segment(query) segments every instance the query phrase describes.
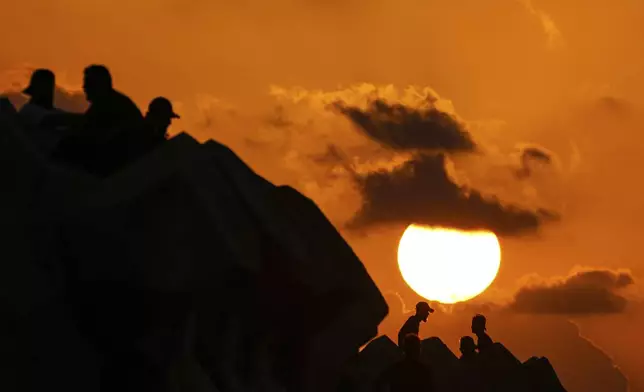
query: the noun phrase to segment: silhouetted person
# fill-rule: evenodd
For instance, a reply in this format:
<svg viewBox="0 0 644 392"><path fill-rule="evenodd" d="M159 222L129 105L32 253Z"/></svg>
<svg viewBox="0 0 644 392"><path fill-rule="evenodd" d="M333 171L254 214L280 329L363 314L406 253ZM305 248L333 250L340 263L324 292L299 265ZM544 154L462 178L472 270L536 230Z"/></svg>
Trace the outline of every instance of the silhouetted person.
<svg viewBox="0 0 644 392"><path fill-rule="evenodd" d="M165 141L168 137L167 131L173 119L180 118L174 111L171 103L167 98L161 97L157 97L150 102L145 118L145 123L143 129L139 132L133 133L130 139L130 161L134 161L152 150Z"/></svg>
<svg viewBox="0 0 644 392"><path fill-rule="evenodd" d="M493 345L493 341L486 332L486 317L480 314L478 314L473 317L472 321L471 330L477 337L477 348L479 352L485 351L491 349Z"/></svg>
<svg viewBox="0 0 644 392"><path fill-rule="evenodd" d="M161 139L165 139L168 137L167 133L168 129L171 124L173 119L178 119L181 117L174 112L171 102L166 97L157 97L152 100L149 105L148 110L145 116L146 124L155 137Z"/></svg>
<svg viewBox="0 0 644 392"><path fill-rule="evenodd" d="M435 311L430 307L428 303L424 302L419 302L416 306L416 313L407 320L401 328L398 334L398 344L402 349L403 340L407 334L414 334L419 335L420 322L426 322L429 314Z"/></svg>
<svg viewBox="0 0 644 392"><path fill-rule="evenodd" d="M471 336L463 336L460 340L460 345L459 350L461 353L460 361L472 361L476 359L477 354L476 349L477 347L474 340Z"/></svg>
<svg viewBox="0 0 644 392"><path fill-rule="evenodd" d="M119 130L125 131L141 125L143 117L139 109L131 99L122 93L113 88L113 84L112 77L108 69L102 65L89 65L84 71L83 90L90 105L85 114L85 124L86 129L94 131Z"/></svg>
<svg viewBox="0 0 644 392"><path fill-rule="evenodd" d="M32 73L28 87L23 90L23 94L29 96L28 102L20 109L19 114L20 120L25 126L30 138L37 147L47 156L52 151L63 136L66 128L70 126L73 122L75 115L58 109L54 106L55 85L56 85L54 73L50 70L46 69L37 69Z"/></svg>
<svg viewBox="0 0 644 392"><path fill-rule="evenodd" d="M421 341L417 334L409 334L404 337L402 347L404 354L404 358L384 371L379 378L376 386L379 391L388 386L390 392L429 392L434 390L431 369L420 361L421 347Z"/></svg>
<svg viewBox="0 0 644 392"><path fill-rule="evenodd" d="M45 69L37 69L32 73L29 84L23 91L24 94L30 97L27 103L20 110L21 113L38 114L42 116L44 111L45 113L54 109L55 74L51 70Z"/></svg>
<svg viewBox="0 0 644 392"><path fill-rule="evenodd" d="M51 70L45 69L37 69L32 73L29 84L22 92L29 97L28 102L18 111L22 121L26 127L32 129L40 126L44 118L56 112L54 107L55 75Z"/></svg>
<svg viewBox="0 0 644 392"><path fill-rule="evenodd" d="M144 124L143 117L139 109L129 97L114 89L111 73L104 65L91 65L84 69L83 89L90 105L83 117L82 123L75 133L62 142L56 154L56 159L82 168L89 172L102 177L112 173L131 161L139 133L143 132Z"/></svg>
<svg viewBox="0 0 644 392"><path fill-rule="evenodd" d="M482 368L479 355L476 351L477 346L474 340L471 336L463 336L460 340L460 344L459 351L461 352L461 356L459 359L459 377L455 381L457 382L459 391L467 392L476 391L489 391L489 383Z"/></svg>

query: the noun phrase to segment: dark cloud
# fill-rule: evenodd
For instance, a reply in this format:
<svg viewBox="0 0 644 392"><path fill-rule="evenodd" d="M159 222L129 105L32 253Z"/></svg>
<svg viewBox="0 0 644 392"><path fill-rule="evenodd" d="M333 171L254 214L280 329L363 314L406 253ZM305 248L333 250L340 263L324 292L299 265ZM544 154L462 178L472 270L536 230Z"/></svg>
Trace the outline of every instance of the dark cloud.
<svg viewBox="0 0 644 392"><path fill-rule="evenodd" d="M550 153L538 147L530 146L531 147L526 147L522 149L522 158L525 162L525 160L536 160L541 161L546 163L550 163L552 159Z"/></svg>
<svg viewBox="0 0 644 392"><path fill-rule="evenodd" d="M524 178L530 176L532 173L532 167L534 163L549 164L552 162L552 158L551 153L540 147L534 146L526 146L521 148L520 157L520 162L521 166L517 173L517 178Z"/></svg>
<svg viewBox="0 0 644 392"><path fill-rule="evenodd" d="M294 122L290 120L286 114L284 107L278 104L271 115L266 119L267 124L276 128L283 128L293 126Z"/></svg>
<svg viewBox="0 0 644 392"><path fill-rule="evenodd" d="M354 175L363 195L363 205L349 224L350 228L358 228L385 223L414 223L427 225L448 227L466 230L487 229L501 235L515 235L537 229L543 220L554 215L541 211L531 211L512 206L503 205L499 200L484 197L477 191L461 187L452 180L446 170L444 153L436 155L419 155L402 166L392 171L383 170L363 175Z"/></svg>
<svg viewBox="0 0 644 392"><path fill-rule="evenodd" d="M437 109L430 100L426 108L413 108L400 104L391 104L379 99L372 101L366 110L348 105L343 102L336 102L333 107L352 121L361 131L374 140L390 148L401 150L434 149L457 152L458 151L473 151L476 146L462 124L451 115Z"/></svg>
<svg viewBox="0 0 644 392"><path fill-rule="evenodd" d="M573 274L565 278L543 283L528 285L520 289L515 295L514 299L509 308L514 311L522 313L555 314L564 314L577 315L615 313L622 312L628 303L626 298L619 294L619 290L634 284L633 276L628 272L605 270L585 270Z"/></svg>

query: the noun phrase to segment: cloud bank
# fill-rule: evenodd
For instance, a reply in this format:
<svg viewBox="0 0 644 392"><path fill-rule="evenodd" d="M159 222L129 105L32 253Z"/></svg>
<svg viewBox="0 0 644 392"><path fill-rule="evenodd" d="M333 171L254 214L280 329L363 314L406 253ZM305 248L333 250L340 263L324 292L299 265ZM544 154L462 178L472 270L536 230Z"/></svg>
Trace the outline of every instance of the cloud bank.
<svg viewBox="0 0 644 392"><path fill-rule="evenodd" d="M624 311L628 303L627 298L621 294L622 290L634 284L634 279L629 271L625 271L602 269L589 269L576 271L564 278L558 278L548 281L541 281L527 284L516 293L512 302L509 306L510 310L520 313L545 314L582 315L617 313Z"/></svg>

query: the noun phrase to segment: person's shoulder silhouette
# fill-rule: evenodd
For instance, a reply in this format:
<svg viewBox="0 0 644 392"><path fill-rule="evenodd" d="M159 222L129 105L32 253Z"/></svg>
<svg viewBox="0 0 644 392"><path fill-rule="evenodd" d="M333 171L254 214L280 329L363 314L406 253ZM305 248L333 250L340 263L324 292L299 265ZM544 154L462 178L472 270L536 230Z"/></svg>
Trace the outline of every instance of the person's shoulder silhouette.
<svg viewBox="0 0 644 392"><path fill-rule="evenodd" d="M112 75L106 66L94 64L86 67L84 71L83 88L88 102L90 102L90 106L86 113L88 123L88 127L99 128L110 128L120 126L126 126L135 125L143 120L143 116L140 110L134 102L127 96L113 87Z"/></svg>
<svg viewBox="0 0 644 392"><path fill-rule="evenodd" d="M387 369L382 373L377 383L377 388L389 387L389 392L428 392L433 391L433 379L431 369L420 361L421 347L421 342L419 337L414 334L409 334L405 336L403 343L404 358Z"/></svg>

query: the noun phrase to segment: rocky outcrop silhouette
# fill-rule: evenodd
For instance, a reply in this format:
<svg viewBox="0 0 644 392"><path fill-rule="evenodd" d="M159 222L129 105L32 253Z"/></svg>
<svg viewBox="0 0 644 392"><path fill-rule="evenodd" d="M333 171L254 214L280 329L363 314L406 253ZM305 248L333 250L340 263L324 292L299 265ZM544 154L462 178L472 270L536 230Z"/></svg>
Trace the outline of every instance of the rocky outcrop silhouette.
<svg viewBox="0 0 644 392"><path fill-rule="evenodd" d="M377 326L387 313L387 304L357 256L314 203L290 187L274 185L254 172L226 146L213 141L200 143L186 134L176 136L129 166L103 179L46 161L29 142L12 115L0 115L0 140L3 227L2 300L1 366L0 389L10 391L52 390L115 391L329 391L336 387L342 365L377 333Z"/></svg>
<svg viewBox="0 0 644 392"><path fill-rule="evenodd" d="M495 343L492 349L484 355L480 353L474 362L459 360L439 338L432 337L422 341L421 360L431 368L434 381L434 392L464 392L475 391L514 392L519 391L542 392L562 392L566 391L560 382L555 371L547 359L534 357L521 364L501 343ZM399 347L386 336L380 336L372 341L357 355L349 362L344 379L346 391L373 391L373 384L380 372L399 361L404 356Z"/></svg>
<svg viewBox="0 0 644 392"><path fill-rule="evenodd" d="M314 202L290 187L275 185L258 175L226 146L212 140L202 144L185 133L172 138L112 174L100 179L78 169L50 162L29 139L13 111L2 109L0 115L0 172L3 262L1 266L0 389L10 391L45 390L199 392L280 392L373 391L382 372L404 358L400 348L384 335L371 341L389 308L358 257ZM548 359L533 357L523 364L499 343L472 363L459 360L439 338L433 337L421 342L421 359L431 370L435 391L565 391Z"/></svg>

